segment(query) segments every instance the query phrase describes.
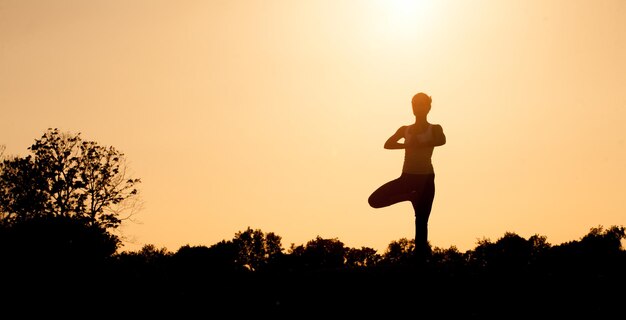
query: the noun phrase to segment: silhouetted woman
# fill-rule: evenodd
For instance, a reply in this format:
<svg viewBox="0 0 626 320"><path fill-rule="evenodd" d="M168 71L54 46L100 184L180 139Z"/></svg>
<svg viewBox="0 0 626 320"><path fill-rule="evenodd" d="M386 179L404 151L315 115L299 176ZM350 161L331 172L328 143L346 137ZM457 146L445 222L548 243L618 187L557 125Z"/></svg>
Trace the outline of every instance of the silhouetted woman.
<svg viewBox="0 0 626 320"><path fill-rule="evenodd" d="M401 174L398 178L386 183L373 192L367 200L372 208L381 208L404 201L410 201L414 209L415 217L415 256L418 262L424 262L430 253L430 247L428 241L428 222L435 194L435 174L431 159L434 147L443 145L447 142L442 127L437 124L431 124L426 120L431 107L432 98L424 93L419 93L412 97L412 107L415 120L413 124L400 127L384 144L384 149L404 149L404 161Z"/></svg>

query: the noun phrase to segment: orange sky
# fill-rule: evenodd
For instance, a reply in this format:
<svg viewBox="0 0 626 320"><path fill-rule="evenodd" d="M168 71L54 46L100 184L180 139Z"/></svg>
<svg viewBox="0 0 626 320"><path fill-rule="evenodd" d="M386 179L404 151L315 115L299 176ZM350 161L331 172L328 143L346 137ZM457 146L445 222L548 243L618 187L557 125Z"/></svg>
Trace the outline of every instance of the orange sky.
<svg viewBox="0 0 626 320"><path fill-rule="evenodd" d="M0 0L0 144L7 146L6 154L27 155L27 148L50 127L81 134L84 138L115 147L127 155L133 175L143 180L140 186L144 207L135 217L138 223L128 223L119 230L127 239L123 250L138 250L146 243L176 251L181 245L212 245L249 227L283 236L283 246L304 244L316 237L337 238L350 247L371 247L383 252L391 241L413 236L413 214L409 202L378 210L368 207L367 196L381 184L400 175L403 151L382 149L383 143L399 126L413 122L410 104L412 95L423 90L434 98L429 120L442 125L449 141L433 153L437 189L430 221L430 241L434 247L472 249L481 238L496 240L508 231L525 237L542 234L552 245L581 238L594 226L626 225L626 0L580 1L552 0L514 1L476 0L445 1L271 0L230 1L96 0L86 1Z"/></svg>

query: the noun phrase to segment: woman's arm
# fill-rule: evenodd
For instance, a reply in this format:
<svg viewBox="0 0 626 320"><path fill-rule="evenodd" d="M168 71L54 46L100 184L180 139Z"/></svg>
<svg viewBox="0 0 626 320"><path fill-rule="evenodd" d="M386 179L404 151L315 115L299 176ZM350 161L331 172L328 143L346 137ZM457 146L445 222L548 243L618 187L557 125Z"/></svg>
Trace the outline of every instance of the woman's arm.
<svg viewBox="0 0 626 320"><path fill-rule="evenodd" d="M446 137L441 126L442 125L433 125L432 132L433 136L433 140L432 142L434 146L440 146L445 144L446 142Z"/></svg>
<svg viewBox="0 0 626 320"><path fill-rule="evenodd" d="M399 141L399 140L404 138L404 134L405 128L406 127L402 126L390 137L387 140L384 145L385 150L386 149L404 149L405 147L404 143L397 142Z"/></svg>

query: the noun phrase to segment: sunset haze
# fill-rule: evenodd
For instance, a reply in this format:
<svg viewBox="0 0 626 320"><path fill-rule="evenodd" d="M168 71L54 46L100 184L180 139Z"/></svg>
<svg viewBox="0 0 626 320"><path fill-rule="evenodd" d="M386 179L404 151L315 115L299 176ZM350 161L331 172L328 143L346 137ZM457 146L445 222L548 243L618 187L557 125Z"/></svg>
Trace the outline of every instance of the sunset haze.
<svg viewBox="0 0 626 320"><path fill-rule="evenodd" d="M421 91L433 97L428 120L443 127L448 143L435 149L432 160L436 175L436 193L428 227L431 246L471 250L481 238L496 240L508 231L526 238L539 233L553 244L579 239L595 226L626 225L626 0L454 1L262 0L217 1L111 0L72 1L0 0L0 145L6 146L5 155L27 156L29 147L49 128L57 128L120 150L127 157L129 173L142 181L138 186L144 206L116 232L124 238L123 250L137 250L148 243L174 251L185 244L210 246L248 227L280 235L284 247L303 244L316 237L337 238L349 247L371 247L383 253L391 241L414 236L413 212L409 201L381 209L372 209L366 200L375 187L401 174L403 151L383 149L384 141L402 125L412 124L411 97Z"/></svg>

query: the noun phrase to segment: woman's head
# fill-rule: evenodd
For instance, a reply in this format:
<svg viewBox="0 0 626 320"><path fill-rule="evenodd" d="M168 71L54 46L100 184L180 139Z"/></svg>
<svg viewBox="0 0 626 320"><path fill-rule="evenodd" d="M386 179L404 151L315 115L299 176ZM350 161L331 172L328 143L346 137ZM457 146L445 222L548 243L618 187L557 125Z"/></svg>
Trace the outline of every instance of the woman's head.
<svg viewBox="0 0 626 320"><path fill-rule="evenodd" d="M427 114L430 110L432 101L432 98L424 93L420 92L413 96L412 101L412 107L414 115L418 116L419 115L423 115Z"/></svg>

